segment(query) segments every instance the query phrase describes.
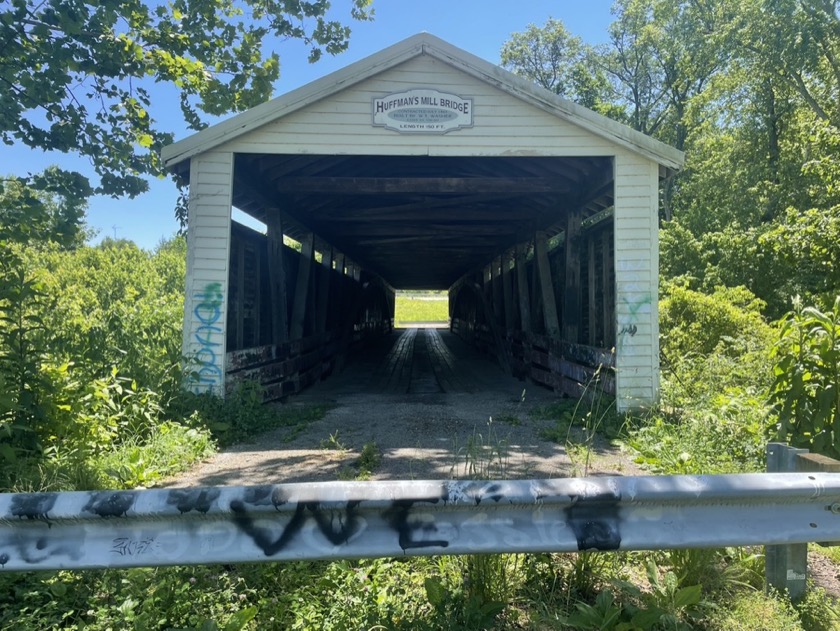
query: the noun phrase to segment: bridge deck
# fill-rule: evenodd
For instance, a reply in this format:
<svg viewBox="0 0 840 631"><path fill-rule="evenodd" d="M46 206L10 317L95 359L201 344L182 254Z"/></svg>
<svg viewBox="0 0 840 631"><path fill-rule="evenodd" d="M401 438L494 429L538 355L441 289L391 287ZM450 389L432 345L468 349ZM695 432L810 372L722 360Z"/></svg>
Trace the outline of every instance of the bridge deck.
<svg viewBox="0 0 840 631"><path fill-rule="evenodd" d="M351 359L344 370L300 395L300 399L361 392L400 395L430 395L446 393L474 393L486 390L508 390L514 395L521 393L523 383L504 374L499 366L466 344L446 329L423 327L396 330L368 348L365 352Z"/></svg>

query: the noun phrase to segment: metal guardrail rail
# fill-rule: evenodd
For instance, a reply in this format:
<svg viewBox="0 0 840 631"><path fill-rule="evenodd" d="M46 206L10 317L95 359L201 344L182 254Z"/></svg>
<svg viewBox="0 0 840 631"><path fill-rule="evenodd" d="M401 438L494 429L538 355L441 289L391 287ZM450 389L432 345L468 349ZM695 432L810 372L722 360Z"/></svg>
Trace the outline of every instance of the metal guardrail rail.
<svg viewBox="0 0 840 631"><path fill-rule="evenodd" d="M762 544L783 545L840 539L840 474L811 472L702 476L605 477L518 481L429 481L309 483L251 487L216 487L155 490L0 494L0 568L5 571L104 568L291 560L475 553L693 548Z"/></svg>

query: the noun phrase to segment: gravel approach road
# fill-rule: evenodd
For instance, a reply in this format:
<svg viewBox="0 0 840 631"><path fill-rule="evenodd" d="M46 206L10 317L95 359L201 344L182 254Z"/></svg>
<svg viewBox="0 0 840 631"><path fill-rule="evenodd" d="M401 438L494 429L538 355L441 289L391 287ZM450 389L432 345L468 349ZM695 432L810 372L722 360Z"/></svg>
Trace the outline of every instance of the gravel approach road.
<svg viewBox="0 0 840 631"><path fill-rule="evenodd" d="M208 461L169 482L168 486L244 485L351 479L359 474L359 458L365 445L374 445L380 460L367 479L444 479L478 477L521 479L598 475L641 475L631 456L599 437L567 454L565 434L559 443L545 437L546 431L556 428L556 420L542 420L533 410L558 402L558 394L505 375L501 369L447 330L431 328L397 330L346 365L343 370L280 406L330 405L326 416L300 430L278 429L222 451ZM583 431L573 429L569 437L574 442L584 440Z"/></svg>

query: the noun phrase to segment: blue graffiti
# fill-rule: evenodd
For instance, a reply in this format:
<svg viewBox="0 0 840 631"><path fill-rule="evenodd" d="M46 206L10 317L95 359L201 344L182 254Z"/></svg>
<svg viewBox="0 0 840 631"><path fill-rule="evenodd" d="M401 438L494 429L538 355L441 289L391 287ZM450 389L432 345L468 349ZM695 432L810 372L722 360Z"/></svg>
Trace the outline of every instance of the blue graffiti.
<svg viewBox="0 0 840 631"><path fill-rule="evenodd" d="M220 335L224 332L217 324L221 317L223 295L220 283L208 283L203 290L195 293L194 298L197 303L192 313L201 324L195 331L194 338L200 347L194 356L199 368L194 374L193 380L195 388L199 391L211 391L221 385L223 374L222 369L219 364L219 354L216 349L222 346Z"/></svg>

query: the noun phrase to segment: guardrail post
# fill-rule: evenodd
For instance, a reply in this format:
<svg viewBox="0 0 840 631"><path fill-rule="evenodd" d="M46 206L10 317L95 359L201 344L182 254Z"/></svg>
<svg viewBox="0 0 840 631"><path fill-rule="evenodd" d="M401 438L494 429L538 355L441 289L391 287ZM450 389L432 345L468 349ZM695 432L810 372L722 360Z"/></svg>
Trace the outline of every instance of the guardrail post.
<svg viewBox="0 0 840 631"><path fill-rule="evenodd" d="M779 546L765 546L765 574L767 586L774 588L781 592L787 591L791 600L796 601L802 598L805 594L807 586L807 544L791 544ZM798 463L799 455L808 453L807 449L794 448L782 443L769 443L766 448L767 462L767 473L791 472L799 471Z"/></svg>

